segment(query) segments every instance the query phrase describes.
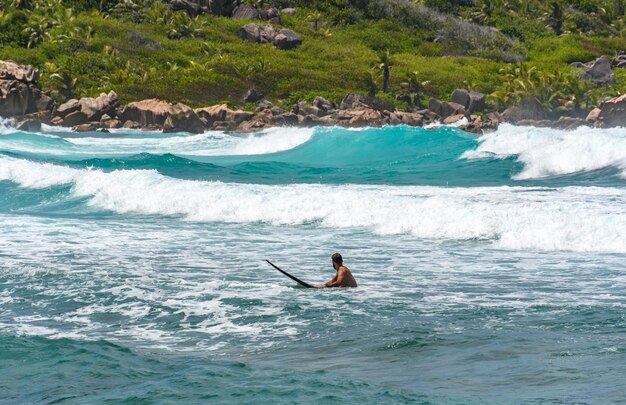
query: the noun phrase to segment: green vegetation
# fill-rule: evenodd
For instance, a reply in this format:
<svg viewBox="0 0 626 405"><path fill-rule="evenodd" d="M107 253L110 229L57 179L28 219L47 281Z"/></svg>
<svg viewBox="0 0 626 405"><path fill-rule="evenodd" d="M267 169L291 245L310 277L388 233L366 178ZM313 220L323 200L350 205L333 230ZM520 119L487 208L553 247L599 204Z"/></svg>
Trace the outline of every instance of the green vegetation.
<svg viewBox="0 0 626 405"><path fill-rule="evenodd" d="M626 74L616 70L616 86L601 88L577 80L578 71L568 65L575 61L586 62L604 54L610 57L626 48L626 0L523 1L519 0L424 0L329 0L321 1L287 0L265 1L280 7L298 7L296 16L282 15L282 25L297 31L304 43L294 50L282 51L269 44L258 44L239 40L238 29L249 21L213 16L190 17L183 12L172 13L161 1L135 0L0 0L0 58L37 66L42 72L42 84L58 101L115 90L123 103L153 97L199 106L225 102L238 106L245 91L253 87L278 105L289 106L300 99L311 101L318 94L337 102L348 92L367 93L393 101L399 107L419 106L429 97L447 99L455 88L463 87L490 94L493 105L501 107L523 104L542 111L547 115L568 111L578 113L595 105L605 96L612 96L626 88Z"/></svg>

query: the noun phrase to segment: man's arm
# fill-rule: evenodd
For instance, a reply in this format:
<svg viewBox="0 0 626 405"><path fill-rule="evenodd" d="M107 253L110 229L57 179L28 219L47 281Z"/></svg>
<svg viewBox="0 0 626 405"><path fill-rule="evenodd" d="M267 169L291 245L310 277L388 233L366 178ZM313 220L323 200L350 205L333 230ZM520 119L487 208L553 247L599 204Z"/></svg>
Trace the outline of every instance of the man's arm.
<svg viewBox="0 0 626 405"><path fill-rule="evenodd" d="M346 273L345 269L341 268L337 273L335 277L330 281L325 284L326 287L340 287L343 283L344 278Z"/></svg>
<svg viewBox="0 0 626 405"><path fill-rule="evenodd" d="M323 288L330 287L334 286L332 284L337 281L338 277L338 272L333 278L324 284L321 285L317 288Z"/></svg>

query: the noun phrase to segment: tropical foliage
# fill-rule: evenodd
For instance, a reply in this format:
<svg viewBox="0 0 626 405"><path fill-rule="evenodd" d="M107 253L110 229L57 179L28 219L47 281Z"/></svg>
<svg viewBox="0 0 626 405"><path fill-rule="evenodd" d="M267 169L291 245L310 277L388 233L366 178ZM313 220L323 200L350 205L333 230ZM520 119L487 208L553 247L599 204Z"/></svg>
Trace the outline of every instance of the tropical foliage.
<svg viewBox="0 0 626 405"><path fill-rule="evenodd" d="M281 51L270 45L245 42L238 38L238 30L246 22L211 15L192 17L183 12L173 12L160 1L136 0L0 0L0 58L35 65L42 70L42 86L59 100L96 94L113 89L119 93L123 102L152 97L183 102L195 106L224 102L237 104L247 89L255 88L276 104L286 106L300 99L312 100L318 94L338 102L346 92L370 93L406 107L418 106L431 97L447 99L454 88L467 87L492 95L494 106L527 105L550 114L584 111L605 97L626 89L626 75L617 71L617 85L611 88L599 88L578 79L578 73L568 66L573 61L588 61L603 54L611 56L626 48L624 25L624 0L605 1L583 0L545 2L510 0L473 0L437 1L385 0L265 1L279 7L296 6L298 10L295 16L282 15L282 25L299 32L304 44L292 51Z"/></svg>

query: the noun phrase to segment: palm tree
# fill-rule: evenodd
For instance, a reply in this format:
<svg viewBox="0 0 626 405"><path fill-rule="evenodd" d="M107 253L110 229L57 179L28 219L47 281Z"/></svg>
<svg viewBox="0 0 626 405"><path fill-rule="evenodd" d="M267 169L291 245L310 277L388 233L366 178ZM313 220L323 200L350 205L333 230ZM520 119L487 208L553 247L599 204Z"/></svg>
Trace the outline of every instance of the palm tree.
<svg viewBox="0 0 626 405"><path fill-rule="evenodd" d="M311 12L307 17L307 20L311 22L312 22L313 27L315 32L318 32L319 28L319 25L322 18L322 14L318 11L313 11L315 12Z"/></svg>
<svg viewBox="0 0 626 405"><path fill-rule="evenodd" d="M561 5L558 1L554 1L551 5L551 11L548 18L548 26L553 29L556 35L561 35L563 32L562 28L564 23L564 18L565 20L563 9Z"/></svg>
<svg viewBox="0 0 626 405"><path fill-rule="evenodd" d="M366 76L365 81L368 88L368 96L375 97L378 90L378 81L380 77L380 73L377 67L374 67L369 70Z"/></svg>
<svg viewBox="0 0 626 405"><path fill-rule="evenodd" d="M389 50L388 50L383 53L379 55L378 67L383 73L383 86L382 91L388 94L389 90L390 70L392 66L391 56Z"/></svg>
<svg viewBox="0 0 626 405"><path fill-rule="evenodd" d="M54 74L53 72L50 76L57 88L58 93L66 100L76 97L76 90L78 79L72 76L66 71L62 69L58 68Z"/></svg>
<svg viewBox="0 0 626 405"><path fill-rule="evenodd" d="M413 98L413 104L417 107L421 107L421 99L424 93L426 88L430 83L430 81L420 81L420 77L418 72L414 71L407 75L407 80L401 84Z"/></svg>

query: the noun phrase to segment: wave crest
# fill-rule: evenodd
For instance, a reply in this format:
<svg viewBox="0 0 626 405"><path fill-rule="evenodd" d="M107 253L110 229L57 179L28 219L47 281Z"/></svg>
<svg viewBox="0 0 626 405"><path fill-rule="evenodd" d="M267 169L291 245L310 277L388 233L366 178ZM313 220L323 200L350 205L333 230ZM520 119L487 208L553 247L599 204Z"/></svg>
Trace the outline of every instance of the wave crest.
<svg viewBox="0 0 626 405"><path fill-rule="evenodd" d="M153 170L117 170L109 173L98 170L76 169L0 156L0 180L7 180L29 188L43 188L71 183L71 198L87 198L89 206L122 214L181 216L192 221L247 223L262 222L280 226L310 224L330 228L364 228L378 234L389 235L406 234L421 238L464 240L472 239L489 240L496 247L512 249L563 250L609 252L626 252L626 216L622 213L626 200L626 190L613 188L571 187L557 189L514 187L448 188L414 186L380 186L344 185L340 188L331 185L297 184L274 186L183 180L166 177Z"/></svg>
<svg viewBox="0 0 626 405"><path fill-rule="evenodd" d="M612 167L622 170L621 176L626 178L626 133L623 128L599 129L580 127L574 130L562 130L546 128L524 127L519 127L503 123L497 131L485 135L479 138L480 145L474 150L466 151L461 157L467 159L498 158L517 156L518 160L524 164L524 170L512 177L517 180L532 179L586 172Z"/></svg>

